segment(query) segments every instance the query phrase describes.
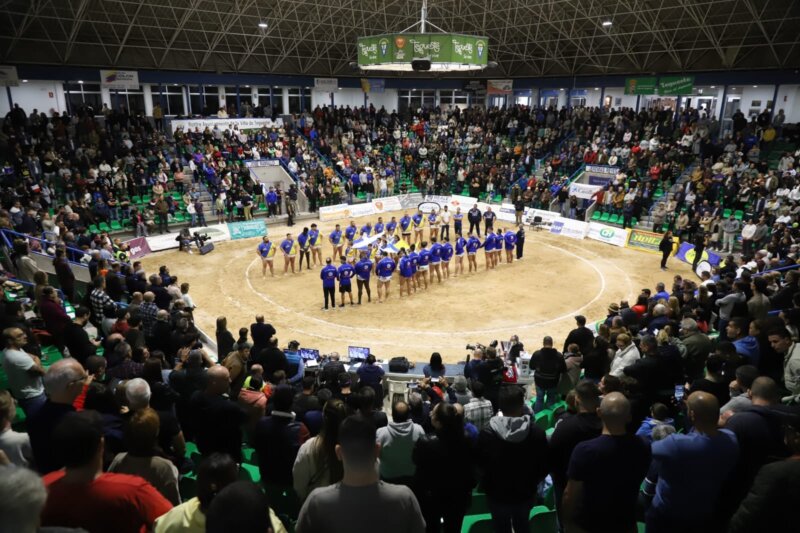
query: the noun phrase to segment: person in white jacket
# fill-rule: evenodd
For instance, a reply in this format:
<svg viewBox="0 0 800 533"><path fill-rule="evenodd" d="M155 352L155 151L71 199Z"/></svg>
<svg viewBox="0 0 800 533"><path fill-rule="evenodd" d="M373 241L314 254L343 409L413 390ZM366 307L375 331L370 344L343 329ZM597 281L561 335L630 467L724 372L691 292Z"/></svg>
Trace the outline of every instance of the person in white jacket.
<svg viewBox="0 0 800 533"><path fill-rule="evenodd" d="M409 405L405 402L401 401L395 403L392 408L392 420L388 425L377 430L376 439L381 448L380 453L380 476L382 480L392 483L401 484L409 484L415 472L415 465L412 459L412 452L418 439L425 435L423 428L411 420Z"/></svg>
<svg viewBox="0 0 800 533"><path fill-rule="evenodd" d="M622 377L624 369L634 363L641 358L640 352L632 340L629 334L618 334L616 342L618 349L611 363L610 374L616 377Z"/></svg>
<svg viewBox="0 0 800 533"><path fill-rule="evenodd" d="M299 450L292 470L293 478L293 487L298 497L302 502L316 488L328 486L341 480L343 475L342 464L336 456L335 449L338 439L338 429L347 414L343 401L336 399L331 399L325 403L323 411L323 424L319 435L315 436L303 443Z"/></svg>

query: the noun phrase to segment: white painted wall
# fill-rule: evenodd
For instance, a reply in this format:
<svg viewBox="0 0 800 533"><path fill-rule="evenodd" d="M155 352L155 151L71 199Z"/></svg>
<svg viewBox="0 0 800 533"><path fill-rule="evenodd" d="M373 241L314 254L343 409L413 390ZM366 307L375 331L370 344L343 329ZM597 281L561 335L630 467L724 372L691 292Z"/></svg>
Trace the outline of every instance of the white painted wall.
<svg viewBox="0 0 800 533"><path fill-rule="evenodd" d="M398 104L398 91L395 89L387 89L382 93L369 92L368 96L368 106L371 102L378 111L383 106L390 113L397 110Z"/></svg>
<svg viewBox="0 0 800 533"><path fill-rule="evenodd" d="M334 102L337 107L341 106L360 107L364 105L364 92L359 88L341 88L334 93Z"/></svg>
<svg viewBox="0 0 800 533"><path fill-rule="evenodd" d="M612 98L611 103L611 107L617 109L622 107L635 108L637 97L636 95L628 95L624 94L624 87L607 87L605 90L605 97L609 96ZM621 98L621 103L619 106L615 104L617 98Z"/></svg>
<svg viewBox="0 0 800 533"><path fill-rule="evenodd" d="M786 123L795 123L800 122L800 85L782 85L779 89L777 101L775 105L775 113L783 108L786 117Z"/></svg>
<svg viewBox="0 0 800 533"><path fill-rule="evenodd" d="M771 85L759 85L755 87L749 85L742 88L741 108L742 112L749 118L751 117L750 109L757 109L756 115L767 107L767 102L773 98L775 88ZM752 106L752 101L761 101L760 105L756 106Z"/></svg>
<svg viewBox="0 0 800 533"><path fill-rule="evenodd" d="M60 113L66 110L66 102L63 87L63 82L57 81L33 81L22 83L17 87L10 87L13 102L18 104L29 115L35 109L50 116L52 109ZM6 88L0 86L0 116L3 116L10 110Z"/></svg>
<svg viewBox="0 0 800 533"><path fill-rule="evenodd" d="M324 91L322 90L312 89L311 94L311 105L309 110L313 110L318 106L322 107L326 105L330 105L331 100L330 96L330 92Z"/></svg>

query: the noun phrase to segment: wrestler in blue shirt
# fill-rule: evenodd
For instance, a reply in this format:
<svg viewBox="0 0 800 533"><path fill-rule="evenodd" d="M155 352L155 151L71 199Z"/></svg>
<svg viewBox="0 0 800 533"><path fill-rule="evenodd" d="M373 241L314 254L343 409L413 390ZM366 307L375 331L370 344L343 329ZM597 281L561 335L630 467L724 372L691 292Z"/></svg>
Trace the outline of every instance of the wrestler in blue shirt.
<svg viewBox="0 0 800 533"><path fill-rule="evenodd" d="M322 280L324 288L335 288L335 283L338 278L338 271L336 267L330 264L328 264L322 268L320 274L320 279Z"/></svg>
<svg viewBox="0 0 800 533"><path fill-rule="evenodd" d="M412 277L414 273L414 266L411 258L404 254L399 261L399 265L400 275L406 278Z"/></svg>
<svg viewBox="0 0 800 533"><path fill-rule="evenodd" d="M373 262L367 258L363 258L355 264L355 271L358 279L365 281L369 281L373 266Z"/></svg>
<svg viewBox="0 0 800 533"><path fill-rule="evenodd" d="M485 236L484 247L485 252L490 252L494 251L495 247L495 236L493 232L490 232Z"/></svg>
<svg viewBox="0 0 800 533"><path fill-rule="evenodd" d="M431 246L430 250L430 254L431 258L430 260L432 264L437 264L441 262L442 249L442 245L438 242L434 242Z"/></svg>
<svg viewBox="0 0 800 533"><path fill-rule="evenodd" d="M344 262L339 266L338 271L339 282L341 288L342 286L346 287L351 285L351 279L355 274L355 269L350 263Z"/></svg>
<svg viewBox="0 0 800 533"><path fill-rule="evenodd" d="M379 278L390 278L396 267L395 261L388 257L384 251L384 256L377 264L376 269L376 273Z"/></svg>
<svg viewBox="0 0 800 533"><path fill-rule="evenodd" d="M373 228L376 234L379 234L384 231L384 226L383 222L379 221L374 225L374 227Z"/></svg>
<svg viewBox="0 0 800 533"><path fill-rule="evenodd" d="M315 246L318 244L319 240L319 231L316 229L310 229L309 233L308 234L311 246Z"/></svg>
<svg viewBox="0 0 800 533"><path fill-rule="evenodd" d="M417 213L411 217L416 227L418 227L422 224L423 218L422 214L421 213Z"/></svg>
<svg viewBox="0 0 800 533"><path fill-rule="evenodd" d="M345 230L345 236L347 240L352 240L354 239L357 228L354 224L349 225Z"/></svg>
<svg viewBox="0 0 800 533"><path fill-rule="evenodd" d="M442 249L441 254L442 261L446 262L450 261L453 255L454 251L452 244L448 242L441 245Z"/></svg>
<svg viewBox="0 0 800 533"><path fill-rule="evenodd" d="M369 237L370 236L372 231L372 227L370 223L368 223L360 229L360 234L363 236Z"/></svg>
<svg viewBox="0 0 800 533"><path fill-rule="evenodd" d="M385 228L386 230L390 235L393 234L397 226L397 222L395 220L393 216L391 220L387 223Z"/></svg>
<svg viewBox="0 0 800 533"><path fill-rule="evenodd" d="M516 242L516 233L510 230L504 234L505 248L507 250L513 250L515 246Z"/></svg>
<svg viewBox="0 0 800 533"><path fill-rule="evenodd" d="M428 266L431 260L431 252L424 246L419 252L419 258L418 265L421 267Z"/></svg>
<svg viewBox="0 0 800 533"><path fill-rule="evenodd" d="M257 249L260 256L264 258L268 257L270 251L274 243L270 242L263 242L258 245Z"/></svg>
<svg viewBox="0 0 800 533"><path fill-rule="evenodd" d="M330 233L329 238L330 242L334 245L339 245L341 241L342 233L340 230L335 230Z"/></svg>
<svg viewBox="0 0 800 533"><path fill-rule="evenodd" d="M413 273L416 273L418 269L419 263L419 256L418 252L414 251L413 251L408 254L408 256L411 262L412 266Z"/></svg>
<svg viewBox="0 0 800 533"><path fill-rule="evenodd" d="M460 236L456 239L455 246L455 256L461 256L464 254L467 244L467 240Z"/></svg>
<svg viewBox="0 0 800 533"><path fill-rule="evenodd" d="M483 246L479 239L475 236L471 236L467 243L466 249L468 254L472 254L476 253L479 248Z"/></svg>

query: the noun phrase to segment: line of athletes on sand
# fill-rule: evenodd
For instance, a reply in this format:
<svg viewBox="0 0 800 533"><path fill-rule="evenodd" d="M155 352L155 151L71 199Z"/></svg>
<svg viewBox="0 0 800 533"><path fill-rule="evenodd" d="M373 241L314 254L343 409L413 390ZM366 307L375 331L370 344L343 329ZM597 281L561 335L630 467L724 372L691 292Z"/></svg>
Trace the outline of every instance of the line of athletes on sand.
<svg viewBox="0 0 800 533"><path fill-rule="evenodd" d="M351 281L355 276L358 288L358 305L362 303L363 292L371 303L370 276L378 276L378 302L388 299L392 276L395 270L399 270L400 296L428 288L429 283L450 278L450 261L455 257L454 277L464 273L463 258L468 257L468 272L478 272L476 255L479 248L484 248L486 270L492 269L503 260L502 253L505 248L507 263L512 263L517 248L517 259L522 259L521 248L524 241L524 231L521 225L517 231L493 228L493 224L487 223L483 242L471 231L463 238L460 208L453 214L456 237L451 245L449 235L449 215L446 211L426 214L420 211L410 216L407 211L398 222L394 216L386 224L380 216L374 226L370 221L359 229L352 219L343 232L338 223L327 238L332 248L332 258L339 258L341 265L337 268L329 256L319 275L323 283L324 309L328 309L328 300L335 307L335 283L339 282L340 308L345 306L345 294L354 306ZM299 254L299 272L305 259L308 271L312 266L323 265L322 252L323 236L314 223L307 227L295 238L289 232L278 246L265 235L256 252L262 261L262 276L266 276L267 268L274 277L274 258L280 249L284 258L284 275L296 273L295 262ZM429 229L429 242L424 240L424 230L426 222Z"/></svg>

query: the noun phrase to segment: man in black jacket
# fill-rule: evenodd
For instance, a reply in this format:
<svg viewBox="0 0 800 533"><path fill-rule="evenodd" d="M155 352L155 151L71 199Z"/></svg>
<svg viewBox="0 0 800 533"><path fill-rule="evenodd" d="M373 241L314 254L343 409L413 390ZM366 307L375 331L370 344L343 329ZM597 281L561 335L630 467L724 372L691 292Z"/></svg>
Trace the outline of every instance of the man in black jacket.
<svg viewBox="0 0 800 533"><path fill-rule="evenodd" d="M251 334L251 338L253 343L252 352L255 355L260 354L261 351L269 346L270 339L276 334L275 328L270 324L265 323L265 319L263 315L257 315L255 323L251 324L250 328ZM267 375L268 380L271 376Z"/></svg>
<svg viewBox="0 0 800 533"><path fill-rule="evenodd" d="M564 344L563 352L566 352L569 345L574 343L579 346L581 354L586 354L591 351L594 340L594 334L590 329L586 327L586 317L579 315L575 317L577 328L571 330Z"/></svg>
<svg viewBox="0 0 800 533"><path fill-rule="evenodd" d="M495 531L510 531L512 523L515 531L528 531L528 513L533 504L538 484L544 479L548 470L546 437L542 429L536 426L531 416L524 413L524 391L519 386L508 386L501 389L499 397L499 406L503 414L491 418L489 426L478 435L478 462L482 475L482 485L486 493ZM510 466L509 458L520 458Z"/></svg>
<svg viewBox="0 0 800 533"><path fill-rule="evenodd" d="M560 516L563 491L567 483L567 471L572 452L579 443L592 439L600 435L602 430L602 422L597 414L597 410L600 404L600 392L596 384L588 380L583 380L575 386L577 409L578 411L576 415L563 418L557 423L549 442L550 472L552 477L556 508Z"/></svg>
<svg viewBox="0 0 800 533"><path fill-rule="evenodd" d="M482 218L482 214L478 207L476 203L467 213L468 219L470 226L468 234L480 235L480 225Z"/></svg>
<svg viewBox="0 0 800 533"><path fill-rule="evenodd" d="M99 342L90 340L88 333L84 328L88 322L91 315L90 309L81 305L75 310L76 315L75 320L70 324L65 327L63 334L64 345L69 349L70 356L85 366L86 359L95 354Z"/></svg>
<svg viewBox="0 0 800 533"><path fill-rule="evenodd" d="M557 389L562 375L567 372L565 361L561 353L553 348L553 340L549 335L543 338L543 347L534 353L530 362L530 367L534 369L534 380L536 388L536 398L534 406L534 412L538 412L553 405L557 400Z"/></svg>

